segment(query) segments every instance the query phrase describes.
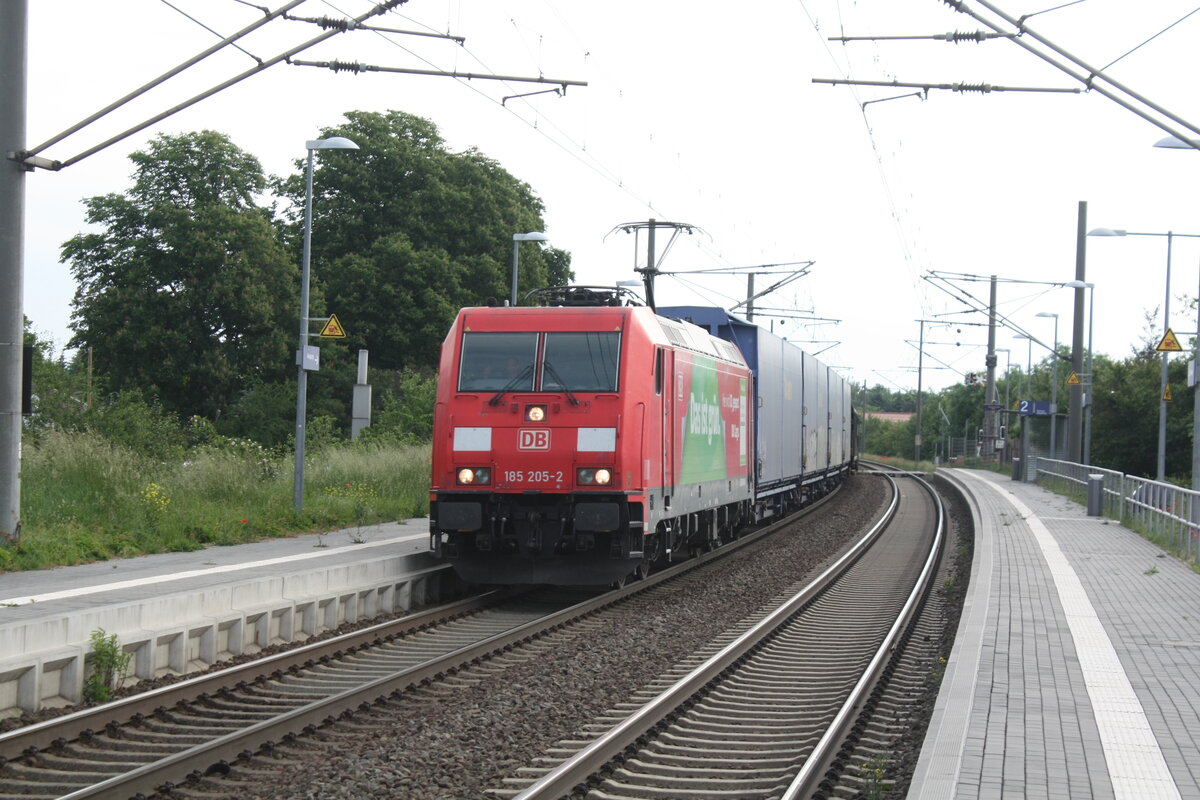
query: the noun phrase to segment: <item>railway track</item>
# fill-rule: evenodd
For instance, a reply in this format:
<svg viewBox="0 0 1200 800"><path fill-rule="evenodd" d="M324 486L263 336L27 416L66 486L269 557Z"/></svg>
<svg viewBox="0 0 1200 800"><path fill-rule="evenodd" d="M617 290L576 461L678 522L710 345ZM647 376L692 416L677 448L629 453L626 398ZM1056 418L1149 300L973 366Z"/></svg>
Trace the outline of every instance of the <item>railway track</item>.
<svg viewBox="0 0 1200 800"><path fill-rule="evenodd" d="M555 591L521 594L497 592L307 646L270 657L0 735L0 799L124 797L150 793L200 774L227 771L227 765L247 753L280 741L407 688L442 679L465 666L505 653L646 591L770 534L780 523L720 549L619 590L580 601L578 594Z"/></svg>
<svg viewBox="0 0 1200 800"><path fill-rule="evenodd" d="M943 539L943 511L935 491L919 479L900 478L895 502L887 517L851 551L812 582L781 598L776 609L732 637L681 666L665 685L655 686L590 727L582 741L563 741L538 764L493 790L491 795L526 800L582 796L595 800L683 797L809 798L817 791L902 637L934 575Z"/></svg>

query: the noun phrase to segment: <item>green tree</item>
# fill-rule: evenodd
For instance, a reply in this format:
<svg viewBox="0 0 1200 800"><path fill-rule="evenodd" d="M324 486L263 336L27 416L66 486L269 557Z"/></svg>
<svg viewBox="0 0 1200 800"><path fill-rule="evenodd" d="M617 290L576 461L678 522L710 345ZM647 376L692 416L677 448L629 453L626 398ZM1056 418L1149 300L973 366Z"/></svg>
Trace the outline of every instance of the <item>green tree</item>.
<svg viewBox="0 0 1200 800"><path fill-rule="evenodd" d="M158 399L169 413L215 418L247 385L284 376L290 368L298 282L296 263L281 242L268 212L254 202L266 188L266 180L258 160L234 146L224 134L207 131L154 138L145 151L133 153L133 187L126 193L86 198L87 220L101 230L77 235L63 245L63 254L79 284L73 303L71 347L91 348L96 370L105 375L111 391L138 390Z"/></svg>
<svg viewBox="0 0 1200 800"><path fill-rule="evenodd" d="M323 130L322 136L346 136L361 149L322 153L314 175L312 271L327 300L324 308L314 304L313 316L335 311L347 329L346 350L370 349L372 365L386 369L436 366L438 350L457 309L508 297L513 233L543 229L543 205L530 188L478 151L450 152L433 122L398 111L383 113L347 112L347 124ZM567 252L529 246L521 251L520 287L525 288L567 284L572 278ZM280 190L293 200L291 234L294 247L298 247L304 192L303 170L285 181Z"/></svg>
<svg viewBox="0 0 1200 800"><path fill-rule="evenodd" d="M1097 390L1093 410L1092 460L1095 465L1153 478L1157 472L1159 413L1161 393L1161 358L1154 352L1140 352L1118 363L1099 358L1094 365ZM1168 380L1172 388L1173 401L1168 404L1166 452L1166 476L1180 478L1190 475L1193 395L1186 387L1186 363L1182 358L1169 361Z"/></svg>

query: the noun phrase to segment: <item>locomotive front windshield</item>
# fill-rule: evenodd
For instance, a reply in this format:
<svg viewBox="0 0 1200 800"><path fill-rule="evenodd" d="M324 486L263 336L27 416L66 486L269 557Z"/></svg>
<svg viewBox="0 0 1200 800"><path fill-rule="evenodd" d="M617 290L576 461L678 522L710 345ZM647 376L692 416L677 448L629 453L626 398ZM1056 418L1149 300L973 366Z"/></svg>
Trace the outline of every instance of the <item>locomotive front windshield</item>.
<svg viewBox="0 0 1200 800"><path fill-rule="evenodd" d="M489 332L464 334L463 341L459 385L459 391L530 391L533 387L535 372L534 366L537 353L538 335L534 333Z"/></svg>
<svg viewBox="0 0 1200 800"><path fill-rule="evenodd" d="M617 392L620 332L554 332L541 334L530 332L467 332L463 337L458 391L522 392L526 391Z"/></svg>
<svg viewBox="0 0 1200 800"><path fill-rule="evenodd" d="M543 391L612 392L617 391L617 369L620 338L617 332L559 332L546 334L541 383Z"/></svg>

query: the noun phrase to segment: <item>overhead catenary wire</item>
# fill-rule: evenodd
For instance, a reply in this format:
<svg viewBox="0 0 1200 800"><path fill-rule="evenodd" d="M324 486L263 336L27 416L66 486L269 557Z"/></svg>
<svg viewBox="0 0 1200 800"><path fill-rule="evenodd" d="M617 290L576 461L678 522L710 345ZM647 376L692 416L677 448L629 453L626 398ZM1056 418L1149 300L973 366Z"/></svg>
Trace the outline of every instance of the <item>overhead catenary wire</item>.
<svg viewBox="0 0 1200 800"><path fill-rule="evenodd" d="M260 63L255 66L180 103L112 137L65 160L36 164L55 170L64 169L185 109L281 62L285 62L293 56L343 32L335 29L324 32L313 38ZM364 13L352 19L356 24L384 13L393 7L407 2L407 0L383 0ZM41 150L37 149L16 154L17 160L24 162ZM283 8L293 7L303 0L294 0ZM108 112L104 111L92 116L96 119ZM68 133L60 135L56 141L65 137ZM177 68L172 75L183 69ZM223 47L224 42L215 48ZM255 24L261 26L262 20Z"/></svg>
<svg viewBox="0 0 1200 800"><path fill-rule="evenodd" d="M178 13L187 19L215 36L219 39L225 39L225 37L214 29L196 18L168 0L159 0L165 5ZM228 44L257 62L261 62L260 58L233 42L228 42ZM256 7L266 15L271 15L269 9L260 7Z"/></svg>
<svg viewBox="0 0 1200 800"><path fill-rule="evenodd" d="M1012 37L1011 41L1082 83L1090 90L1095 91L1169 134L1200 148L1200 143L1196 143L1167 122L1172 122L1187 129L1195 135L1200 135L1200 128L1114 79L1040 35L1022 20L1014 18L987 0L973 0L986 9L1017 29L1020 35ZM1001 26L969 7L967 0L942 0L945 4L996 31L1002 30ZM1048 53L1031 43L1030 39L1050 51ZM1074 67L1064 63L1055 56L1070 62ZM1109 89L1099 82L1114 87Z"/></svg>
<svg viewBox="0 0 1200 800"><path fill-rule="evenodd" d="M895 88L914 88L926 90L945 90L962 93L1021 92L1046 93L1069 93L1078 94L1082 92L1080 88L1066 87L1062 88L1048 87L1013 87L983 83L929 83L917 82L846 79L813 78L811 82L820 84L873 86Z"/></svg>
<svg viewBox="0 0 1200 800"><path fill-rule="evenodd" d="M1180 24L1184 21L1198 12L1200 12L1200 8L1197 8L1185 15L1157 33L1142 42L1101 68L1101 70L1107 70L1116 64Z"/></svg>
<svg viewBox="0 0 1200 800"><path fill-rule="evenodd" d="M850 92L858 107L862 122L873 152L884 199L889 209L902 259L907 269L908 278L923 307L929 302L920 273L916 251L921 245L910 237L909 228L902 223L905 216L897 200L897 193L893 186L886 167L884 151L867 117L866 106L856 88L851 85ZM846 68L842 69L841 65L826 41L820 35L820 26L804 0L798 2L812 29L818 36L827 56L837 70L847 76L851 73L848 58ZM840 2L836 7L839 15L838 24L841 30L845 29Z"/></svg>
<svg viewBox="0 0 1200 800"><path fill-rule="evenodd" d="M264 17L173 68L44 142L19 154L21 160L37 155L49 147L63 140L124 105L202 61L208 57L272 21L281 17L289 10L301 4L307 0L292 0L275 11L267 13ZM87 156L82 156L63 162L56 162L58 170ZM262 59L257 59L259 66L263 64Z"/></svg>

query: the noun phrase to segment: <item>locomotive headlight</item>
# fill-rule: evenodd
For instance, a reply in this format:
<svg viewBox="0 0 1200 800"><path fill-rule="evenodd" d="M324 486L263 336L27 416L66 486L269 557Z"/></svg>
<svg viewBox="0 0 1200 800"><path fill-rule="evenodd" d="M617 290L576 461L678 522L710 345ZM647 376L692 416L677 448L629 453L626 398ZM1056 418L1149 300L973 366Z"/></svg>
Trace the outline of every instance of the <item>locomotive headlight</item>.
<svg viewBox="0 0 1200 800"><path fill-rule="evenodd" d="M490 469L485 467L475 468L465 467L458 470L456 478L459 485L490 485Z"/></svg>
<svg viewBox="0 0 1200 800"><path fill-rule="evenodd" d="M546 417L547 409L545 405L531 405L526 407L525 420L531 422L539 422L544 421Z"/></svg>
<svg viewBox="0 0 1200 800"><path fill-rule="evenodd" d="M579 468L577 471L577 483L580 485L610 485L612 477L610 469L605 468Z"/></svg>

